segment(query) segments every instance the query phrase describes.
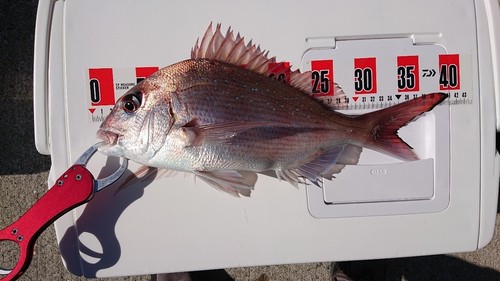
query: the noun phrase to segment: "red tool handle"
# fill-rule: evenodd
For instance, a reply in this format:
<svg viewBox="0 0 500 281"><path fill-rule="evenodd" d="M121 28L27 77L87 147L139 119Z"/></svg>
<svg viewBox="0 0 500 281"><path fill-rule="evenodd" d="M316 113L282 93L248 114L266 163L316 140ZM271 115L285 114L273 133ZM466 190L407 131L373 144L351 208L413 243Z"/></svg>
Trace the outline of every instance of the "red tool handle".
<svg viewBox="0 0 500 281"><path fill-rule="evenodd" d="M21 276L28 267L31 261L33 253L35 241L42 232L58 218L67 212L84 203L89 201L93 196L94 192L94 179L91 173L82 165L74 165L67 170L56 182L56 184L46 193L23 215L14 223L0 231L0 241L5 240L9 240L18 244L19 248L19 257L17 263L10 273L1 278L2 281L9 280L14 280Z"/></svg>

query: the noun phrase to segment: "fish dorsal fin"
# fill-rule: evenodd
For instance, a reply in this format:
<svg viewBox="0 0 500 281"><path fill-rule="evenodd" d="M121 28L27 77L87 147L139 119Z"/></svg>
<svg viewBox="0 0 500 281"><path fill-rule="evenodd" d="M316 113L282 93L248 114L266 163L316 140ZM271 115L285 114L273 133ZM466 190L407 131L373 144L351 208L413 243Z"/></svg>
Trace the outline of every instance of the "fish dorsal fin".
<svg viewBox="0 0 500 281"><path fill-rule="evenodd" d="M229 28L224 36L221 30L221 23L216 25L215 32L213 30L211 22L202 38L198 39L191 51L191 59L198 59L202 58L215 60L235 65L268 77L271 76L278 80L280 76L272 75L278 72L289 73L289 78L285 80L292 86L309 95L314 96L311 75L311 71L302 73L298 70L291 71L287 63L276 63L276 57L268 57L268 51L262 50L250 40L248 44L245 44L244 39L239 33L235 36L234 31ZM346 96L340 87L334 82L334 97L336 102L329 106L333 109L342 109L346 104Z"/></svg>
<svg viewBox="0 0 500 281"><path fill-rule="evenodd" d="M234 37L234 32L229 28L224 36L221 31L221 24L217 24L215 32L212 30L212 22L207 29L201 41L198 39L194 47L191 52L191 58L193 59L202 58L211 59L239 66L257 73L268 76L268 64L277 62L275 58L276 57L268 58L268 52L260 50L260 46L254 45L251 40L248 44L245 44L244 40L245 39L238 34Z"/></svg>

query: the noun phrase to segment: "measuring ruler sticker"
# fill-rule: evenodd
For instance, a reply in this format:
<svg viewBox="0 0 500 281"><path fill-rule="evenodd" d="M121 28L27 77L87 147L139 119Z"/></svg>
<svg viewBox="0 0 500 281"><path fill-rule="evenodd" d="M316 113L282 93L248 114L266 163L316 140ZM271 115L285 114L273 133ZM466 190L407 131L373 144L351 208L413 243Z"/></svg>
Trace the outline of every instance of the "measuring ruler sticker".
<svg viewBox="0 0 500 281"><path fill-rule="evenodd" d="M468 53L448 53L444 46L439 44L415 44L411 38L390 38L370 39L343 39L337 40L334 48L327 46L307 49L302 56L302 72L310 71L314 73L324 68L315 66L316 62L329 61L334 61L334 72L331 79L342 88L349 103L340 103L334 98L324 98L314 95L326 105L335 109L350 110L369 110L383 108L414 99L434 92L444 92L450 96L440 105L465 105L472 104L474 98L473 94L472 55ZM314 90L318 91L321 80L314 77L310 80Z"/></svg>
<svg viewBox="0 0 500 281"><path fill-rule="evenodd" d="M142 67L121 68L101 67L93 68L89 68L87 74L87 87L86 91L87 95L87 111L89 123L102 122L115 105L117 99L119 98L139 82L158 70L158 67L140 66Z"/></svg>
<svg viewBox="0 0 500 281"><path fill-rule="evenodd" d="M398 92L410 92L419 91L419 87L420 83L419 78L420 78L419 69L419 57L416 55L411 55L409 56L397 56L397 82Z"/></svg>
<svg viewBox="0 0 500 281"><path fill-rule="evenodd" d="M376 57L368 57L366 58L354 58L354 84L355 94L377 94L377 78Z"/></svg>

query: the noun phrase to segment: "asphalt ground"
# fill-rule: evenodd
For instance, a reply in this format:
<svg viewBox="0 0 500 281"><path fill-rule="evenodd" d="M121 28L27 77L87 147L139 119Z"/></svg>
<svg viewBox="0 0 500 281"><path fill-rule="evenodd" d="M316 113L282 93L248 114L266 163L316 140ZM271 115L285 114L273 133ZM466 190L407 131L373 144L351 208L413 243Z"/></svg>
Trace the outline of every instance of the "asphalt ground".
<svg viewBox="0 0 500 281"><path fill-rule="evenodd" d="M1 99L0 126L0 228L7 226L39 199L47 190L46 181L50 167L50 157L41 155L35 150L32 99L34 29L38 0L25 0L17 1L0 0L0 95ZM454 254L369 261L347 262L337 264L346 274L358 280L500 280L500 216L497 212L497 220L495 236L488 246L475 252ZM310 264L259 267L198 272L191 275L192 280L239 280L252 281L289 280L330 280L330 273L332 269L332 263L316 263ZM54 229L51 225L38 239L32 263L26 272L19 280L87 280L68 273L61 262ZM101 280L161 280L154 276L133 276L130 277L106 278ZM5 243L0 243L0 259L5 263L9 262L8 253L4 249Z"/></svg>

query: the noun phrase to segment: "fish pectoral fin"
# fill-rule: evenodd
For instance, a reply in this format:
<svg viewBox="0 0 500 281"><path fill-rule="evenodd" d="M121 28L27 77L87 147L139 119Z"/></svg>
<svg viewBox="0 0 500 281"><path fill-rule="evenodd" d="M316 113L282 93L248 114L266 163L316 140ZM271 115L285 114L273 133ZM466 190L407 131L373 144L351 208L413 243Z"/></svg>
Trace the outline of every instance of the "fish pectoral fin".
<svg viewBox="0 0 500 281"><path fill-rule="evenodd" d="M215 143L223 143L228 141L237 135L245 131L256 128L265 127L285 126L289 126L288 124L263 122L232 122L217 124L204 124L200 125L193 121L188 123L184 126L182 128L186 136L186 146L199 146L208 143L214 144Z"/></svg>
<svg viewBox="0 0 500 281"><path fill-rule="evenodd" d="M345 144L332 147L318 151L311 161L308 162L297 168L292 169L294 173L307 179L318 187L322 181L322 177L330 180L334 177L333 174L339 173L347 164L352 165L357 163L361 152L361 148L357 146L349 144Z"/></svg>
<svg viewBox="0 0 500 281"><path fill-rule="evenodd" d="M238 197L242 196L249 197L251 193L257 180L257 175L255 172L245 171L236 171L231 170L227 171L194 171L193 173L205 182L218 190L228 193L234 196Z"/></svg>

